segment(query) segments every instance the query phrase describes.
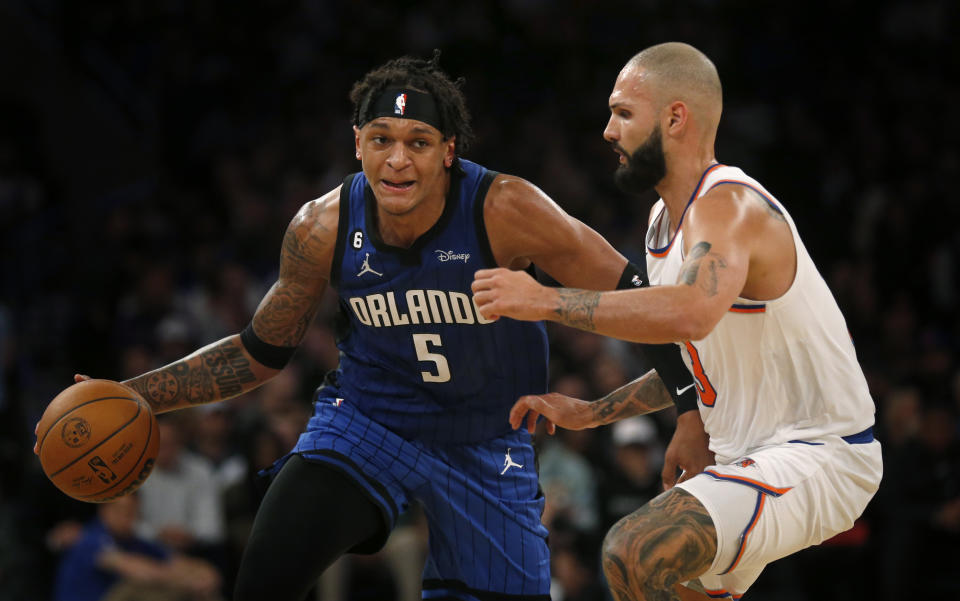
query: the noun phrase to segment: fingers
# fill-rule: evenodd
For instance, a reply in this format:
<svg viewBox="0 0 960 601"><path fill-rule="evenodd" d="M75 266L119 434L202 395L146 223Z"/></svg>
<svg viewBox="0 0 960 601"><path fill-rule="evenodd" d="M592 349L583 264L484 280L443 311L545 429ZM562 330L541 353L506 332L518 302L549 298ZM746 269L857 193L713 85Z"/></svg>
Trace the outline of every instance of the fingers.
<svg viewBox="0 0 960 601"><path fill-rule="evenodd" d="M534 411L529 411L527 418L527 428L528 432L532 434L535 433L537 421L539 414Z"/></svg>
<svg viewBox="0 0 960 601"><path fill-rule="evenodd" d="M669 456L665 456L663 469L661 475L663 482L664 490L670 490L677 482L677 464L675 460Z"/></svg>

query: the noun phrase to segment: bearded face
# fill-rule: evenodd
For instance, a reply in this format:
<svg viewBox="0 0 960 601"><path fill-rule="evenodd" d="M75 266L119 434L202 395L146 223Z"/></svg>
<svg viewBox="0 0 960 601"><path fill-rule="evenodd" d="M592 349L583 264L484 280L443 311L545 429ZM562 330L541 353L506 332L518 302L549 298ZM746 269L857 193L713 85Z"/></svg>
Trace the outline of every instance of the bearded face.
<svg viewBox="0 0 960 601"><path fill-rule="evenodd" d="M614 180L617 186L626 193L640 195L654 188L666 175L666 165L662 142L660 125L658 123L646 140L631 154L614 142L614 147L626 157L626 162L618 167L614 175Z"/></svg>

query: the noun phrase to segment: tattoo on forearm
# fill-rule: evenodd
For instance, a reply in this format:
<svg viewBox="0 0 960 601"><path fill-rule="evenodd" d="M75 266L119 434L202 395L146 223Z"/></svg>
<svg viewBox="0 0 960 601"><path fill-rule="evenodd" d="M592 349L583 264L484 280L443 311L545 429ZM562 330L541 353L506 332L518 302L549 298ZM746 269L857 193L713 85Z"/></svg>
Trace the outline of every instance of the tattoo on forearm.
<svg viewBox="0 0 960 601"><path fill-rule="evenodd" d="M670 406L673 402L669 392L656 372L651 372L627 384L596 401L592 405L594 419L597 424L607 424L627 417L649 413Z"/></svg>
<svg viewBox="0 0 960 601"><path fill-rule="evenodd" d="M244 356L239 339L228 339L191 357L153 371L127 382L132 387L157 411L173 408L182 405L192 405L201 404L238 395L246 389L246 385L258 381L250 367L250 361Z"/></svg>
<svg viewBox="0 0 960 601"><path fill-rule="evenodd" d="M716 552L716 530L705 508L689 493L677 487L660 495L637 511L621 520L611 528L604 543L603 568L615 600L622 601L642 598L649 600L678 600L676 584L699 576L711 566Z"/></svg>
<svg viewBox="0 0 960 601"><path fill-rule="evenodd" d="M720 255L711 251L712 245L708 242L703 241L698 243L692 248L681 269L678 279L679 283L690 286L697 285L706 295L711 297L717 295L719 288L719 271L727 267L725 259ZM701 272L701 266L704 267L704 276L698 280Z"/></svg>
<svg viewBox="0 0 960 601"><path fill-rule="evenodd" d="M559 302L554 311L559 317L559 321L567 325L588 331L595 331L596 327L593 321L594 312L600 300L600 292L561 288L559 292Z"/></svg>
<svg viewBox="0 0 960 601"><path fill-rule="evenodd" d="M231 345L221 345L212 349L208 352L202 354L204 364L209 370L221 398L226 398L240 393L243 389L243 385L257 380L250 369L250 364L239 347Z"/></svg>

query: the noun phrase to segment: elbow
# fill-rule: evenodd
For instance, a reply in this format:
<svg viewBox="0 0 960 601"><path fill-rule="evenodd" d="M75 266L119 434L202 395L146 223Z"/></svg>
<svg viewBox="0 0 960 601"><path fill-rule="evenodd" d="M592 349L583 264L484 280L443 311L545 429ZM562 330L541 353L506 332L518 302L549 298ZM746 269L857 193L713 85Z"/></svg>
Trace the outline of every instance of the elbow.
<svg viewBox="0 0 960 601"><path fill-rule="evenodd" d="M702 340L713 330L718 321L710 312L697 308L692 308L689 310L680 312L674 324L675 338L677 342Z"/></svg>

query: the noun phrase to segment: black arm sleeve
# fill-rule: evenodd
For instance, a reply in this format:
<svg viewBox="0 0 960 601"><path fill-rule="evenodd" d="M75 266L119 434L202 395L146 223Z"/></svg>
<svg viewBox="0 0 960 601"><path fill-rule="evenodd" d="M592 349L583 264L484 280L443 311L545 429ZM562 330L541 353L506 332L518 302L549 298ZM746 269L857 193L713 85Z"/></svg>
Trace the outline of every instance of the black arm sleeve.
<svg viewBox="0 0 960 601"><path fill-rule="evenodd" d="M673 399L679 415L688 411L698 409L698 397L694 380L682 359L679 347L675 344L639 344L639 349L652 365L657 372ZM618 283L617 289L626 289L649 286L645 265L641 267L629 261Z"/></svg>

